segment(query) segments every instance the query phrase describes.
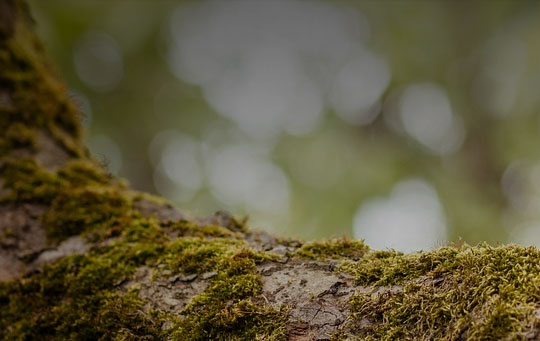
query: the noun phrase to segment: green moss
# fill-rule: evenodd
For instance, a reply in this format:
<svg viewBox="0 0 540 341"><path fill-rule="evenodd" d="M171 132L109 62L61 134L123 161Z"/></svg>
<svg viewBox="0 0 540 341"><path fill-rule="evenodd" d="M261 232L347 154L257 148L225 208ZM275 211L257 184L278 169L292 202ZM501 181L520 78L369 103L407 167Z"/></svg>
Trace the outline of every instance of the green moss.
<svg viewBox="0 0 540 341"><path fill-rule="evenodd" d="M164 230L161 227L157 220L151 217L149 218L142 219L138 213L133 213L133 221L129 224L129 228L124 229L122 233L122 239L127 242L132 243L139 242L143 242L164 243L169 240L168 236Z"/></svg>
<svg viewBox="0 0 540 341"><path fill-rule="evenodd" d="M88 154L81 141L81 130L79 116L79 111L69 99L65 86L59 80L52 67L44 56L44 50L32 29L32 23L22 1L16 1L16 16L14 34L7 39L0 40L0 81L3 89L7 90L7 99L0 108L0 131L5 132L0 138L0 156L7 155L12 149L27 147L35 151L36 132L40 130L47 131L68 152L75 156L83 156Z"/></svg>
<svg viewBox="0 0 540 341"><path fill-rule="evenodd" d="M0 157L0 176L3 181L2 203L38 203L47 208L41 219L51 241L57 242L78 233L95 240L116 236L114 240L83 255L66 257L19 281L0 283L0 339L40 340L163 339L172 332L176 338L199 339L280 339L284 337L286 310L277 311L261 303L261 280L256 271L256 264L272 257L247 249L242 239L246 221L223 215L217 216L219 226L203 226L185 221L173 226L162 226L154 218L144 219L133 207L134 195L90 160L82 143L79 111L69 99L64 86L57 78L43 55L43 48L32 31L26 8L21 1L16 1L17 13L21 20L16 20L15 34L6 40L0 39L0 82L5 93L0 109ZM148 309L144 300L139 297L136 290L126 292L121 283L132 278L137 268L146 265L158 268L162 263L175 272L194 273L215 272L206 291L195 298L183 313L184 318ZM49 135L74 159L55 172L44 169L31 156L40 149L37 140L38 133ZM171 241L169 236L170 228L180 236ZM164 322L172 322L173 327L164 332Z"/></svg>
<svg viewBox="0 0 540 341"><path fill-rule="evenodd" d="M160 315L154 312L143 313L144 301L138 297L136 291L122 293L115 290L118 281L133 273L137 263L130 258L131 262L120 258L112 247L110 252L68 257L51 266L46 266L41 273L18 282L0 283L0 301L2 305L0 312L0 339L43 340L75 339L83 340L110 339L128 334L135 338L157 338L162 334L161 327L152 315Z"/></svg>
<svg viewBox="0 0 540 341"><path fill-rule="evenodd" d="M184 312L186 318L179 323L172 335L174 339L205 340L253 340L257 339L272 340L280 340L285 339L285 323L287 316L286 309L279 311L260 303L264 302L262 297L258 296L262 288L260 276L256 274L256 262L253 258L254 252L243 249L228 257L226 262L221 262L217 268L218 272L205 292L193 299ZM255 303L258 299L259 303Z"/></svg>
<svg viewBox="0 0 540 341"><path fill-rule="evenodd" d="M34 159L28 157L15 160L7 159L0 168L0 175L5 182L4 187L11 190L8 195L0 198L1 201L28 201L49 204L62 192L67 192L80 187L93 187L105 185L112 185L112 179L95 165L93 161L87 160L73 160L68 162L60 169L55 173L49 171L38 165Z"/></svg>
<svg viewBox="0 0 540 341"><path fill-rule="evenodd" d="M64 258L54 265L46 266L43 271L19 282L0 284L0 303L7 308L0 311L0 339L103 339L166 338L165 334L173 337L197 340L216 339L239 339L250 340L255 338L284 339L286 310L277 311L262 303L263 298L259 296L262 284L255 265L272 257L246 248L245 241L221 238L213 235L217 228L212 228L198 237L194 232L197 227L194 223L182 222L190 228L181 228L179 223L173 228L187 233L171 240L169 236L172 226L163 226L154 218L144 218L131 208L129 200L113 189L104 190L92 175L76 180L58 173L51 178L61 182L45 181L57 193L42 220L52 231L52 238L64 238L69 235L87 231L116 231L118 240L94 249L87 254ZM168 275L214 272L207 290L195 298L181 314L184 318L157 311L144 310L145 302L134 291L124 292L119 286L133 276L136 269L142 265L171 270ZM63 192L64 181L72 185L71 190ZM166 323L173 323L169 329L161 328Z"/></svg>
<svg viewBox="0 0 540 341"><path fill-rule="evenodd" d="M144 200L148 201L157 205L160 206L170 205L173 206L171 202L168 200L162 197L157 196L149 193L141 192L137 192L133 197L133 201L136 202Z"/></svg>
<svg viewBox="0 0 540 341"><path fill-rule="evenodd" d="M355 260L361 259L370 249L361 241L358 241L346 239L337 239L335 240L320 242L310 242L303 244L300 248L295 251L295 255L305 258L312 259L323 259L327 258L334 259L340 259L345 258Z"/></svg>
<svg viewBox="0 0 540 341"><path fill-rule="evenodd" d="M98 165L95 162L84 159L74 159L67 162L57 173L59 178L68 182L74 186L93 186L110 185L114 183L113 179L110 174L106 173L103 168Z"/></svg>
<svg viewBox="0 0 540 341"><path fill-rule="evenodd" d="M35 130L19 122L15 122L9 125L5 131L3 138L0 139L0 156L6 154L11 150L21 148L28 148L32 151L37 151L37 139L36 135ZM0 108L0 116L2 111Z"/></svg>
<svg viewBox="0 0 540 341"><path fill-rule="evenodd" d="M182 272L189 274L196 273L201 273L214 270L220 262L224 260L224 256L229 255L234 252L237 248L241 246L241 243L227 240L206 240L199 238L181 238L172 242L167 245L168 253L163 255L162 261L167 264L169 269L173 271L173 273Z"/></svg>
<svg viewBox="0 0 540 341"><path fill-rule="evenodd" d="M84 232L92 232L99 235L103 238L118 234L122 224L127 223L132 217L131 203L122 186L114 182L107 174L91 161L85 160L71 160L55 173L48 171L41 167L30 157L17 160L7 160L0 169L0 176L5 180L5 187L10 190L1 200L5 202L36 202L49 205L48 209L40 219L46 228L48 237L56 241Z"/></svg>
<svg viewBox="0 0 540 341"><path fill-rule="evenodd" d="M116 236L115 242L95 249L87 255L67 257L27 279L0 285L0 303L6 309L0 309L0 339L44 339L181 338L197 340L216 339L285 339L286 306L278 310L268 306L261 294L262 283L256 265L266 260L275 260L270 254L249 250L238 225L232 229L185 220L163 223L154 218L143 218L132 202L137 196L112 179L95 164L81 159L69 162L56 172L48 172L31 159L6 159L0 169L8 194L3 200L41 203L48 207L41 219L52 241L58 241L78 233L96 240ZM372 292L359 292L350 298L351 318L339 337L346 338L356 334L365 339L418 339L427 335L431 339L472 339L476 340L521 339L540 326L537 316L540 305L540 253L537 249L512 246L493 248L488 246L449 248L407 255L392 251L370 251L362 242L343 240L298 244L294 256L312 259L342 259L339 270L351 274L359 285L373 288ZM212 273L207 290L194 298L181 314L182 318L162 312L144 310L146 303L134 291L124 292L121 286L142 265L169 271L167 275ZM165 322L173 325L170 329L161 329ZM156 278L165 276L163 271L155 274Z"/></svg>
<svg viewBox="0 0 540 341"><path fill-rule="evenodd" d="M534 248L525 248L512 245L494 248L484 244L476 247L444 248L430 252L405 255L390 252L368 257L355 263L350 262L344 265L345 270L356 275L358 283L375 286L373 292L355 294L350 301L352 314L351 329L362 335L365 339L380 340L411 339L427 337L431 339L452 340L465 339L478 340L525 339L528 333L539 326L540 322L534 315L540 304L538 289L540 285L540 252ZM369 320L370 327L358 328L362 319Z"/></svg>
<svg viewBox="0 0 540 341"><path fill-rule="evenodd" d="M178 221L174 221L163 223L163 226L171 229L179 233L184 236L205 237L231 238L236 239L243 239L244 235L240 232L234 232L222 226L212 225L201 225L196 223L192 221L184 220L180 220Z"/></svg>
<svg viewBox="0 0 540 341"><path fill-rule="evenodd" d="M50 203L56 195L63 184L61 179L57 177L52 173L38 166L33 159L27 158L18 160L8 160L0 168L0 175L4 181L4 187L11 190L8 194L0 199L2 202L11 201L33 201L45 203Z"/></svg>
<svg viewBox="0 0 540 341"><path fill-rule="evenodd" d="M116 190L97 190L85 188L81 190L73 189L70 191L61 191L52 202L50 207L42 217L41 221L47 229L47 236L53 240L61 240L71 236L91 231L93 233L105 238L120 234L122 226L130 222L131 218L130 203Z"/></svg>
<svg viewBox="0 0 540 341"><path fill-rule="evenodd" d="M269 258L265 255L245 248L245 242L216 238L209 240L196 237L183 237L170 241L156 220L142 218L135 216L116 242L94 249L87 254L67 257L52 265L46 266L42 272L20 281L0 284L0 303L6 308L0 310L0 339L80 339L165 338L165 333L174 339L183 338L191 340L224 339L284 339L286 310L277 311L262 303L264 299L258 295L262 287L260 276L256 270L256 264ZM142 265L159 268L159 264L166 264L173 272L196 273L215 272L207 290L193 299L181 314L185 318L179 318L166 313L143 309L145 302L133 291L123 292L118 286L132 277L136 269ZM167 329L162 328L165 322L172 323L172 327Z"/></svg>

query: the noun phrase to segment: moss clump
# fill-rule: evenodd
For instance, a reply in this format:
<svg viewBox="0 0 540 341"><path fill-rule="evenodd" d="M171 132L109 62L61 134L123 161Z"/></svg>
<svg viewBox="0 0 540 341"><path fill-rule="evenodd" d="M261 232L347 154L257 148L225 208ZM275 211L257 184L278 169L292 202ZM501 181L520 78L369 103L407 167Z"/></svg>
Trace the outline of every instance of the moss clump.
<svg viewBox="0 0 540 341"><path fill-rule="evenodd" d="M413 254L404 254L400 252L392 251L382 251L370 252L357 262L346 261L341 264L341 270L353 274L358 284L367 285L388 285L399 284L406 280L420 277L431 271L436 274L439 269L451 269L452 265L456 265L456 256L459 252L459 249L451 248L443 248L436 251Z"/></svg>
<svg viewBox="0 0 540 341"><path fill-rule="evenodd" d="M171 240L168 234L155 218L144 218L134 213L126 222L115 242L93 249L88 254L67 257L52 265L46 266L41 272L21 281L0 284L0 302L5 309L0 309L0 339L145 339L183 338L194 340L221 339L282 339L285 331L286 310L277 311L263 304L263 298L258 295L263 285L255 265L271 257L246 248L245 241L217 238L181 237ZM165 312L148 310L145 301L138 296L136 290L125 292L121 284L133 277L136 269L143 265L154 268L171 270L168 275L213 272L208 289L194 298L181 314L183 319ZM90 223L81 221L82 227ZM167 322L170 328L163 328ZM61 216L68 217L64 211Z"/></svg>
<svg viewBox="0 0 540 341"><path fill-rule="evenodd" d="M63 191L58 194L51 204L49 208L42 217L41 222L47 227L47 236L53 240L61 240L71 236L90 231L95 234L99 234L103 237L109 237L120 234L120 230L125 223L129 223L131 219L130 206L129 201L116 190L97 190L86 188L81 190L73 189L69 192Z"/></svg>
<svg viewBox="0 0 540 341"><path fill-rule="evenodd" d="M19 148L28 148L32 151L37 151L37 139L35 131L24 124L19 122L15 122L7 127L4 134L2 139L0 139L0 155L7 154L11 150ZM0 116L2 110L0 108Z"/></svg>
<svg viewBox="0 0 540 341"><path fill-rule="evenodd" d="M110 174L107 174L102 167L98 166L95 162L83 159L74 159L67 162L57 173L59 178L68 182L73 186L96 186L111 185L114 181Z"/></svg>
<svg viewBox="0 0 540 341"><path fill-rule="evenodd" d="M174 221L163 223L163 226L178 232L183 236L205 237L228 238L239 239L243 239L244 235L240 232L234 232L225 227L216 225L201 225L196 223L192 221L184 220L180 220L178 221Z"/></svg>
<svg viewBox="0 0 540 341"><path fill-rule="evenodd" d="M245 241L220 238L210 238L185 236L169 241L163 229L153 220L140 219L138 225L129 227L121 234L124 242L136 243L136 247L130 248L136 253L128 254L127 259L137 259L141 263L140 255L144 255L144 263L169 271L168 276L172 276L178 273L195 274L213 273L210 279L210 284L206 291L194 298L188 306L181 313L185 318L178 320L168 331L173 339L204 340L212 339L221 340L240 339L244 340L263 339L283 339L285 331L286 310L277 311L264 304L263 298L259 296L262 286L260 276L257 272L256 264L273 258L269 255L246 248Z"/></svg>
<svg viewBox="0 0 540 341"><path fill-rule="evenodd" d="M444 248L430 252L407 255L400 255L390 252L369 257L356 263L350 262L343 267L349 272L355 274L358 282L365 285L375 285L373 292L356 294L351 299L351 316L350 329L370 340L419 339L430 339L453 340L468 339L475 340L526 339L540 326L540 321L536 315L540 306L540 296L538 290L540 286L540 252L534 248L525 248L512 245L494 248L484 244L476 247ZM369 319L369 327L359 328L361 319Z"/></svg>
<svg viewBox="0 0 540 341"><path fill-rule="evenodd" d="M61 169L54 173L49 171L38 165L34 159L30 158L23 158L16 160L5 160L3 165L0 168L0 175L5 182L4 187L10 189L10 193L0 199L5 202L9 201L22 202L22 201L49 204L62 192L67 193L74 189L82 187L97 187L107 185L114 187L121 188L117 185L113 186L111 177L103 172L93 161L87 160L75 160L67 162Z"/></svg>
<svg viewBox="0 0 540 341"><path fill-rule="evenodd" d="M75 156L82 156L87 154L81 142L81 129L79 119L79 111L69 99L65 88L54 73L53 69L44 56L43 48L31 28L32 24L27 10L21 1L16 1L14 7L15 13L15 23L12 35L0 38L0 83L6 91L2 106L0 106L0 131L7 133L0 138L0 156L7 155L11 149L27 146L35 146L35 135L38 130L48 131L65 150Z"/></svg>
<svg viewBox="0 0 540 341"><path fill-rule="evenodd" d="M0 175L5 181L5 187L10 190L1 200L5 202L36 202L50 206L41 218L41 221L47 229L47 234L50 239L58 241L73 235L91 231L104 237L111 236L118 233L123 223L127 223L133 213L129 196L125 194L122 185L113 182L112 178L91 161L87 160L71 160L55 173L46 170L40 166L30 157L17 160L8 160L0 169Z"/></svg>
<svg viewBox="0 0 540 341"><path fill-rule="evenodd" d="M133 218L128 227L122 231L122 240L129 243L134 243L143 241L146 242L159 243L163 243L168 242L169 238L165 231L161 227L159 223L155 219L151 217L142 219L138 213L133 213Z"/></svg>
<svg viewBox="0 0 540 341"><path fill-rule="evenodd" d="M340 259L345 258L355 260L361 259L370 249L362 241L358 241L346 239L337 239L335 240L320 242L311 242L303 244L300 248L295 251L295 255L305 258L312 259L323 259L327 258L334 259Z"/></svg>
<svg viewBox="0 0 540 341"><path fill-rule="evenodd" d="M144 303L133 290L123 295L115 289L116 283L121 279L133 273L136 263L120 259L114 252L99 254L66 257L54 265L45 267L41 273L18 282L0 283L0 301L2 305L0 312L0 339L43 340L75 339L83 340L110 339L124 335L130 335L132 339L141 338L157 338L162 334L161 327L152 315L160 315L154 312L143 313Z"/></svg>
<svg viewBox="0 0 540 341"><path fill-rule="evenodd" d="M181 272L189 274L197 273L201 273L214 270L225 257L224 256L229 255L235 251L242 243L226 240L206 240L198 238L182 238L169 243L168 248L171 252L162 259L166 262L169 268L175 272Z"/></svg>
<svg viewBox="0 0 540 341"><path fill-rule="evenodd" d="M36 164L35 160L28 158L29 159L11 160L7 161L0 168L0 175L5 182L3 186L11 190L8 194L0 199L2 202L13 201L17 202L26 201L32 201L44 203L50 203L58 192L63 184L61 180L54 174L40 167Z"/></svg>
<svg viewBox="0 0 540 341"><path fill-rule="evenodd" d="M278 340L285 339L285 323L287 315L285 310L277 311L260 303L254 303L258 300L264 302L262 297L257 297L263 287L260 276L256 274L256 262L253 251L243 249L226 258L226 262L221 262L217 268L218 272L217 276L213 278L209 288L202 294L193 299L183 312L187 317L178 324L172 336L176 339L203 340L253 340L257 339L272 340Z"/></svg>

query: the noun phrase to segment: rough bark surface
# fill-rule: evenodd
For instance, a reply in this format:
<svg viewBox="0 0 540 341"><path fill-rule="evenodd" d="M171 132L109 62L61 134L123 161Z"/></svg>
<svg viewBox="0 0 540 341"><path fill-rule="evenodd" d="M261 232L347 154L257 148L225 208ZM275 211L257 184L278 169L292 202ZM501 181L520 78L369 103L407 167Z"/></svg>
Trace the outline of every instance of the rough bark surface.
<svg viewBox="0 0 540 341"><path fill-rule="evenodd" d="M429 252L406 255L391 251L371 251L362 242L346 240L307 243L279 238L248 229L245 222L221 211L208 218L196 219L184 214L162 199L130 190L121 179L114 179L91 158L82 142L78 110L66 95L65 89L44 56L43 49L34 34L28 8L22 1L0 0L0 339L261 339L285 340L370 339L539 339L540 313L540 254L536 249L513 246L448 247Z"/></svg>

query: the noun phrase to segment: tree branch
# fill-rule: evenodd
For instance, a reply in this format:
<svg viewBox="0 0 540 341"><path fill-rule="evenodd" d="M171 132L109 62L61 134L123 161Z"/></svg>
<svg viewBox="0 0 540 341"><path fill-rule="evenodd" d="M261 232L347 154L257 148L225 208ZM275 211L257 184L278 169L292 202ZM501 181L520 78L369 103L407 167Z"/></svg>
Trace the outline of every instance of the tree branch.
<svg viewBox="0 0 540 341"><path fill-rule="evenodd" d="M433 251L406 255L391 251L372 251L360 241L341 240L308 243L278 238L248 229L245 222L222 212L203 219L192 218L178 211L164 199L131 190L123 180L112 177L92 159L83 143L78 109L70 100L63 85L44 55L43 49L33 30L27 6L22 1L0 0L0 213L0 339L266 339L315 340L356 338L365 339L538 339L539 322L540 254L536 249L513 246L446 247Z"/></svg>

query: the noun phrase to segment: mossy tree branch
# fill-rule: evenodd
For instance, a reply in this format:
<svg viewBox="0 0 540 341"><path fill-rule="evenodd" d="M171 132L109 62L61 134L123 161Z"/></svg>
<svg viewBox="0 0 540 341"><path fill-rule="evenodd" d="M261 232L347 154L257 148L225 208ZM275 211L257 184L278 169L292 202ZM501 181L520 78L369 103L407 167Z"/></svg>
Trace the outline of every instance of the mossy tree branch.
<svg viewBox="0 0 540 341"><path fill-rule="evenodd" d="M19 0L0 0L0 339L264 339L268 340L377 339L447 339L451 340L538 339L540 322L540 254L536 249L513 246L446 247L433 251L406 255L390 251L372 251L361 242L346 240L306 243L278 238L248 229L244 222L224 213L201 219L191 218L179 212L163 199L131 190L122 180L112 177L91 158L83 144L78 109L68 98L63 84L52 69L34 32L27 5Z"/></svg>

